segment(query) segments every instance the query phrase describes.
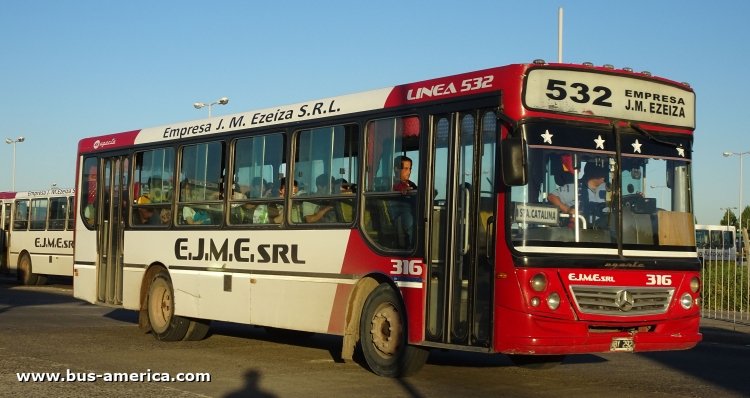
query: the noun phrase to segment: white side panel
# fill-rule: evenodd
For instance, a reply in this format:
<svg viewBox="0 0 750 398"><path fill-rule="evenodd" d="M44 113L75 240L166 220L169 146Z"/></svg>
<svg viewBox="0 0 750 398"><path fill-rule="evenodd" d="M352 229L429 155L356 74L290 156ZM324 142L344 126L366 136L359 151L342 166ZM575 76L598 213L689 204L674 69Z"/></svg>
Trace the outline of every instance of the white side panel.
<svg viewBox="0 0 750 398"><path fill-rule="evenodd" d="M283 231L137 231L125 231L124 258L126 272L125 297L138 294L140 281L131 280L130 270L141 270L148 265L158 262L168 267L174 290L175 311L178 315L201 318L326 332L338 283L354 283L354 281L335 278L341 271L350 230Z"/></svg>
<svg viewBox="0 0 750 398"><path fill-rule="evenodd" d="M197 317L202 318L219 320L242 323L246 324L251 322L250 312L251 290L250 276L247 274L228 274L204 271L200 273L200 287L201 299ZM224 290L224 278L231 278L231 288L228 292Z"/></svg>
<svg viewBox="0 0 750 398"><path fill-rule="evenodd" d="M73 293L74 297L92 303L96 303L96 268L92 265L79 265L74 265L74 270Z"/></svg>
<svg viewBox="0 0 750 398"><path fill-rule="evenodd" d="M197 272L188 272L177 270L171 270L170 275L174 291L174 299L175 313L179 315L194 317L198 317L198 308L202 298L199 290L200 274Z"/></svg>
<svg viewBox="0 0 750 398"><path fill-rule="evenodd" d="M73 235L72 231L12 231L11 244L11 259L12 269L16 268L19 254L23 252L29 253L32 263L32 271L37 274L50 275L58 275L71 276L73 271L72 265L73 247Z"/></svg>
<svg viewBox="0 0 750 398"><path fill-rule="evenodd" d="M88 230L82 226L82 223L77 223L75 247L75 262L78 263L82 262L89 263L95 263L97 259L96 246L96 232Z"/></svg>
<svg viewBox="0 0 750 398"><path fill-rule="evenodd" d="M328 329L334 300L337 287L337 283L324 282L294 278L281 278L262 275L264 276L255 276L256 283L252 284L250 303L251 323L261 325L326 333Z"/></svg>
<svg viewBox="0 0 750 398"><path fill-rule="evenodd" d="M32 269L35 274L71 276L73 275L73 266L72 255L66 255L66 256L54 254L37 254L31 256L32 264Z"/></svg>
<svg viewBox="0 0 750 398"><path fill-rule="evenodd" d="M143 266L157 262L165 265L169 268L210 268L234 270L260 270L325 273L338 274L341 270L350 232L349 230L321 230L307 231L303 230L281 231L139 231L129 230L124 232L124 262L126 266L130 265Z"/></svg>
<svg viewBox="0 0 750 398"><path fill-rule="evenodd" d="M96 232L87 230L83 227L81 222L76 222L76 245L74 259L74 274L73 291L74 297L82 299L92 303L96 303L97 292L96 267Z"/></svg>
<svg viewBox="0 0 750 398"><path fill-rule="evenodd" d="M123 307L127 309L140 310L140 289L145 269L125 268L123 272Z"/></svg>

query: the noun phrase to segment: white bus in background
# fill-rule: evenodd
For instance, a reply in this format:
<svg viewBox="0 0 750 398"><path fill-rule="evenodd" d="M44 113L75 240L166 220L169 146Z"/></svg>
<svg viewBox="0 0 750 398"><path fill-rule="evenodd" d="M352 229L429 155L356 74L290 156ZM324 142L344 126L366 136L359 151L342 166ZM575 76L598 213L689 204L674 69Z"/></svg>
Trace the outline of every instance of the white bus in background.
<svg viewBox="0 0 750 398"><path fill-rule="evenodd" d="M699 257L708 260L735 260L737 253L735 236L736 232L734 226L716 225L699 225L695 224L696 242L696 246Z"/></svg>
<svg viewBox="0 0 750 398"><path fill-rule="evenodd" d="M0 226L2 230L2 237L0 237L0 268L5 272L16 273L19 282L27 285L44 284L49 275L72 276L73 266L74 188L62 189L55 188L47 190L22 192L10 192L0 193L0 200L2 205Z"/></svg>

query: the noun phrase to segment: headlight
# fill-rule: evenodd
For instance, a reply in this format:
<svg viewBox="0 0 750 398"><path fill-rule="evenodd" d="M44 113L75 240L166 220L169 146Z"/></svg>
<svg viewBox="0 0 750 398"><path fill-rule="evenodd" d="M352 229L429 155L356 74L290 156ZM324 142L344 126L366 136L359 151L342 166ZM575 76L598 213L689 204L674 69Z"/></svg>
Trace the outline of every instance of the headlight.
<svg viewBox="0 0 750 398"><path fill-rule="evenodd" d="M697 293L699 291L700 287L700 281L698 277L693 277L690 282L690 288L693 293Z"/></svg>
<svg viewBox="0 0 750 398"><path fill-rule="evenodd" d="M547 279L545 275L541 273L538 273L531 278L530 282L531 288L535 291L540 292L545 290L547 286Z"/></svg>
<svg viewBox="0 0 750 398"><path fill-rule="evenodd" d="M530 301L530 305L533 307L538 307L541 301L539 298L540 297L532 297Z"/></svg>
<svg viewBox="0 0 750 398"><path fill-rule="evenodd" d="M680 299L680 303L684 309L689 309L692 307L693 301L691 294L687 293L684 293L681 297Z"/></svg>
<svg viewBox="0 0 750 398"><path fill-rule="evenodd" d="M560 298L559 294L552 292L547 298L547 303L550 309L555 310L559 307L560 303Z"/></svg>

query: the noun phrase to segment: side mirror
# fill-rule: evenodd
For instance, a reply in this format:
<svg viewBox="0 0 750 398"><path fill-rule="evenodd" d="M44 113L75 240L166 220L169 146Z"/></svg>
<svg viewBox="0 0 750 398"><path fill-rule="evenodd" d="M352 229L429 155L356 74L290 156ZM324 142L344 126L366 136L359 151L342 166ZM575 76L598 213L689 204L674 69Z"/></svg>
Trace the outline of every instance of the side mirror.
<svg viewBox="0 0 750 398"><path fill-rule="evenodd" d="M522 186L527 184L528 174L528 166L527 159L528 149L527 144L520 133L517 137L508 137L502 141L501 147L502 161L501 160L503 181L506 186Z"/></svg>

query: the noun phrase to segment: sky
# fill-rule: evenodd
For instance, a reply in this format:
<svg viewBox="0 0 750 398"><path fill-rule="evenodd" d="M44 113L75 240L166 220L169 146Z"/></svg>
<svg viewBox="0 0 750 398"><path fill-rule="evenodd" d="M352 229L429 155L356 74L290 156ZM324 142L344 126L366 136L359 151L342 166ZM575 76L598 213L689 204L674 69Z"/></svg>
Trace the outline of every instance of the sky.
<svg viewBox="0 0 750 398"><path fill-rule="evenodd" d="M193 102L212 102L228 96L229 104L212 106L212 115L229 114L357 92L492 67L541 59L556 62L558 51L558 8L564 9L563 62L612 64L691 84L697 95L693 179L696 220L702 224L719 224L725 207L739 207L741 186L743 207L750 204L750 156L722 157L722 152L750 152L750 128L739 119L750 114L750 23L750 1L636 0L621 2L595 0L465 1L426 0L334 1L242 1L145 0L113 1L7 0L0 4L0 139L24 137L25 141L15 145L16 159L15 189L19 191L73 186L77 143L82 138L208 117L206 109L194 109ZM0 145L0 191L12 190L13 145ZM740 159L745 169L740 183Z"/></svg>

